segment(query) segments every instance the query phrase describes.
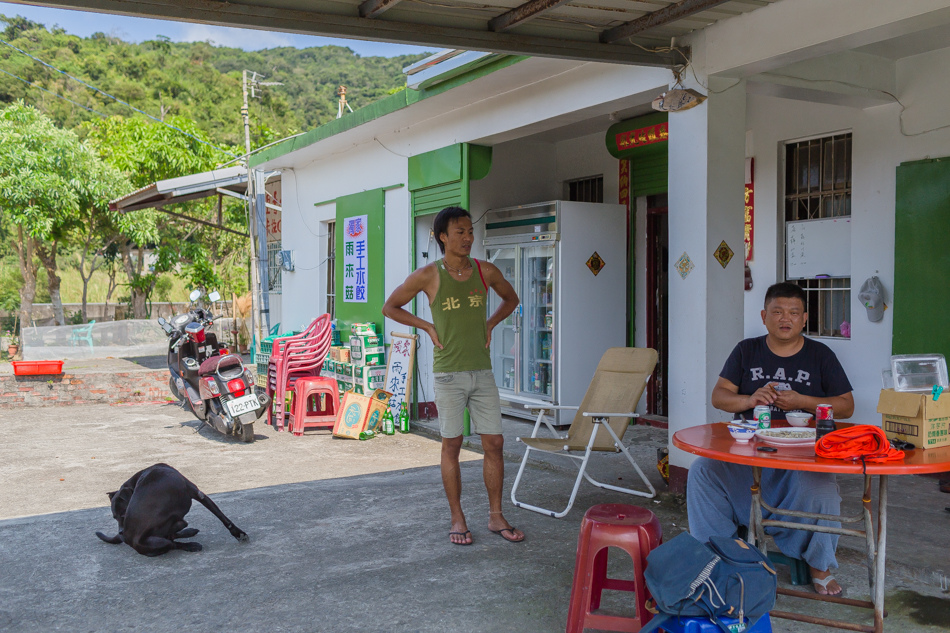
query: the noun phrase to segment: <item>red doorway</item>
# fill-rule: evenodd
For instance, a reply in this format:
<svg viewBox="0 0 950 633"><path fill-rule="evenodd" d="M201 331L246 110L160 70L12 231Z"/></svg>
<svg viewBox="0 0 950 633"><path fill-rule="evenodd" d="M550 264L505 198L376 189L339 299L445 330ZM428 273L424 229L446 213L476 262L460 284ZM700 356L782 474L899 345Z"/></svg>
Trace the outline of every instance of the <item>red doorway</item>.
<svg viewBox="0 0 950 633"><path fill-rule="evenodd" d="M647 393L647 413L651 415L668 416L668 394L667 381L668 359L668 272L669 268L668 243L668 211L667 193L647 197L646 248L646 324L647 346L658 351L658 360L653 376L648 384Z"/></svg>

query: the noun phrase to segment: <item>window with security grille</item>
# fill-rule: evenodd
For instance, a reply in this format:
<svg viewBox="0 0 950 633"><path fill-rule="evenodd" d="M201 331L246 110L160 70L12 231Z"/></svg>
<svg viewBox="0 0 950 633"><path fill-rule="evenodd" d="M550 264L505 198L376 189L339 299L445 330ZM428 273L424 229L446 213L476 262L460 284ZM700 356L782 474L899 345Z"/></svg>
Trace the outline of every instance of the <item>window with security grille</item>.
<svg viewBox="0 0 950 633"><path fill-rule="evenodd" d="M844 133L785 144L785 176L784 219L785 223L803 220L842 217L850 217L852 190L852 133ZM825 278L788 281L800 285L806 292L808 319L804 334L815 336L846 338L849 332L842 333L842 323L850 323L850 278Z"/></svg>
<svg viewBox="0 0 950 633"><path fill-rule="evenodd" d="M565 183L567 201L603 203L603 175L567 181Z"/></svg>
<svg viewBox="0 0 950 633"><path fill-rule="evenodd" d="M326 313L329 314L331 319L335 319L335 234L336 224L334 220L327 222L327 239L326 246L327 258L326 301Z"/></svg>
<svg viewBox="0 0 950 633"><path fill-rule="evenodd" d="M282 269L280 264L279 255L281 248L281 242L267 242L268 268L268 292L275 294L281 294L282 290Z"/></svg>

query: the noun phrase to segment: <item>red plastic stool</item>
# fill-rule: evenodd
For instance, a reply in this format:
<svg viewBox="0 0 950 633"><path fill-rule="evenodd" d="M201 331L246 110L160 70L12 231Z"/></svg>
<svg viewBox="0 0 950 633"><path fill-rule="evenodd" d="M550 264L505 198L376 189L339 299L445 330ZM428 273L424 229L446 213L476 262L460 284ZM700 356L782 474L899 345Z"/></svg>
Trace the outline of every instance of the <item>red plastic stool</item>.
<svg viewBox="0 0 950 633"><path fill-rule="evenodd" d="M648 553L662 542L662 529L656 516L647 509L625 504L602 504L591 507L584 516L580 529L566 633L582 633L585 628L636 633L653 617L644 607L649 595L643 576ZM636 617L625 617L591 613L600 607L601 596L604 589L634 592L635 596ZM619 548L631 555L634 571L634 580L611 579L607 577L608 550L610 546Z"/></svg>
<svg viewBox="0 0 950 633"><path fill-rule="evenodd" d="M294 382L289 417L289 427L294 435L299 436L303 434L304 429L309 427L326 428L332 428L336 422L338 403L337 384L336 380L328 377L301 377ZM309 404L311 397L315 399L316 405L312 410Z"/></svg>

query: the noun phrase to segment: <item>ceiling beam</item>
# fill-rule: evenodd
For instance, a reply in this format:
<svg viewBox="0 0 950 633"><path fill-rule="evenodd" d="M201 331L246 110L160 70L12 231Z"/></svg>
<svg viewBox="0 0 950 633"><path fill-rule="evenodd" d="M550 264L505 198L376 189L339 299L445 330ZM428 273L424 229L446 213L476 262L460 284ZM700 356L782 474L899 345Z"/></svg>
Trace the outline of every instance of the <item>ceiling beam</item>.
<svg viewBox="0 0 950 633"><path fill-rule="evenodd" d="M348 15L321 13L254 4L208 0L44 0L42 6L95 11L115 14L283 32L439 47L509 54L668 68L682 63L682 57L672 52L652 53L633 46L604 44L585 34L575 39L565 39L441 26L419 23L369 19Z"/></svg>
<svg viewBox="0 0 950 633"><path fill-rule="evenodd" d="M604 31L600 35L599 39L601 43L609 44L632 36L651 28L667 24L676 20L684 18L725 3L730 0L682 0L674 4L671 4L662 9L647 14L632 21Z"/></svg>
<svg viewBox="0 0 950 633"><path fill-rule="evenodd" d="M359 5L359 13L362 18L373 18L377 17L400 2L402 0L366 0Z"/></svg>
<svg viewBox="0 0 950 633"><path fill-rule="evenodd" d="M490 30L494 32L502 32L537 16L543 12L553 9L569 1L570 0L530 0L530 1L490 20L488 24Z"/></svg>

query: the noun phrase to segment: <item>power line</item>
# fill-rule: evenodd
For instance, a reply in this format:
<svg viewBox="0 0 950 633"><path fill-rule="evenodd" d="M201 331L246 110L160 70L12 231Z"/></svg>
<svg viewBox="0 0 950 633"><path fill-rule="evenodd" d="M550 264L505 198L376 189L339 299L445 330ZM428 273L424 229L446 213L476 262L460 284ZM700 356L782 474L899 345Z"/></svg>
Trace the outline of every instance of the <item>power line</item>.
<svg viewBox="0 0 950 633"><path fill-rule="evenodd" d="M53 92L23 78L2 69L0 69L1 72L16 79L66 101L93 113L105 118L109 116L105 114L83 105L68 98Z"/></svg>
<svg viewBox="0 0 950 633"><path fill-rule="evenodd" d="M167 127L185 135L199 142L207 145L221 152L234 157L238 156L196 136L185 131L139 109L129 103L115 97L90 84L59 69L0 38L1 43L15 50L39 63L44 66L65 76L70 79L76 81L98 93L128 107L134 111L139 113Z"/></svg>

